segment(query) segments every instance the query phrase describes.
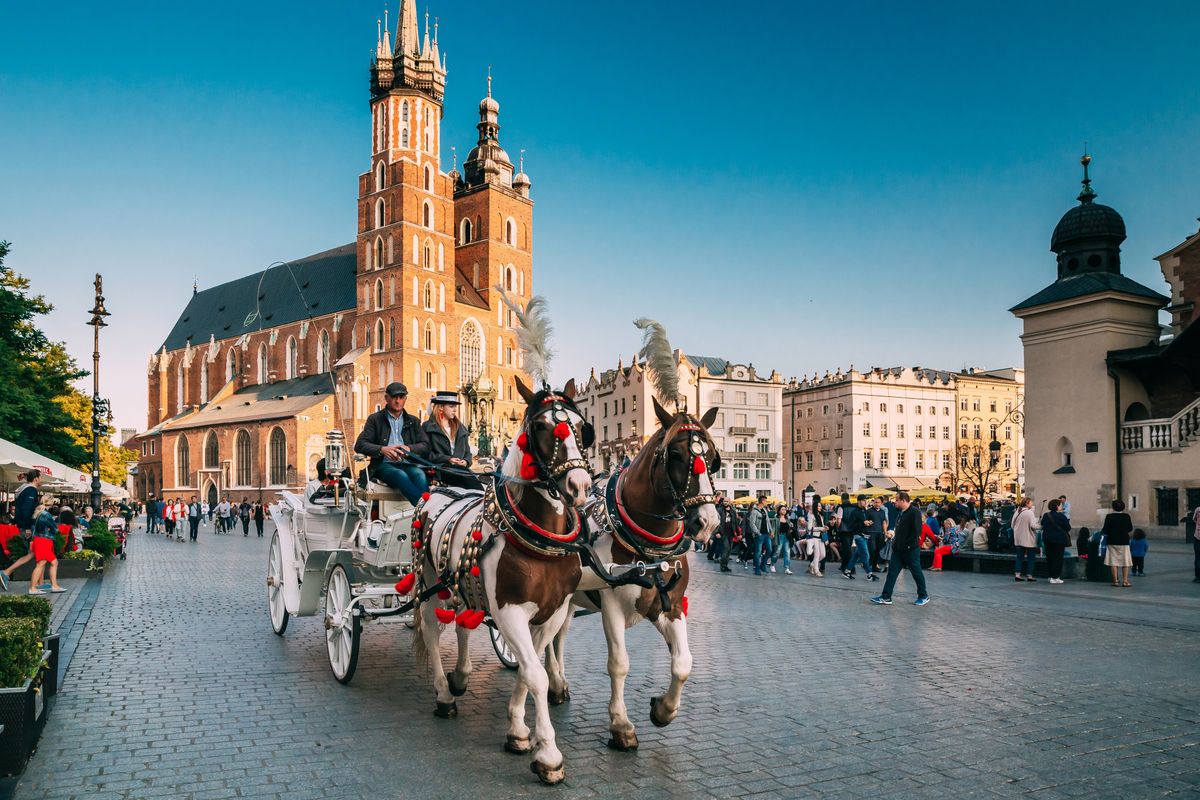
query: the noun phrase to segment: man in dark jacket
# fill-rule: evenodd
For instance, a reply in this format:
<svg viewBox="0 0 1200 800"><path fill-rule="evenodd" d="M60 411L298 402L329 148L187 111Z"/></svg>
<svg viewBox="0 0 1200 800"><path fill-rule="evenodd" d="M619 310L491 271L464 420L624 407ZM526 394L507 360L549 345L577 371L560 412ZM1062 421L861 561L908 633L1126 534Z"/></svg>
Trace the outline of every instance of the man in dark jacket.
<svg viewBox="0 0 1200 800"><path fill-rule="evenodd" d="M408 393L404 383L394 382L386 387L386 406L368 417L354 447L355 452L370 457L368 472L370 479L387 485L401 492L411 503L416 504L429 486L423 469L406 460L411 455L427 459L430 454L429 441L418 419L403 410Z"/></svg>
<svg viewBox="0 0 1200 800"><path fill-rule="evenodd" d="M918 595L915 605L924 606L930 601L920 562L919 538L922 525L921 512L913 505L906 491L897 494L895 502L901 513L894 532L889 531L886 537L892 541L893 550L884 589L880 595L869 599L873 603L883 605L892 604L892 594L901 570L907 568L911 573L916 584Z"/></svg>
<svg viewBox="0 0 1200 800"><path fill-rule="evenodd" d="M439 470L438 477L442 483L451 486L482 491L482 485L476 477L467 472L472 462L468 429L457 417L460 402L456 392L439 391L432 400L432 415L422 426L431 446L429 460L441 467L449 467L449 470Z"/></svg>
<svg viewBox="0 0 1200 800"><path fill-rule="evenodd" d="M850 501L849 493L843 493L841 497L842 501L840 508L840 521L838 527L838 545L842 555L841 572L848 579L853 577L850 565L855 535L862 533L865 528L865 516L861 508Z"/></svg>
<svg viewBox="0 0 1200 800"><path fill-rule="evenodd" d="M718 493L716 505L720 523L716 533L716 545L717 553L716 557L720 563L721 572L732 572L728 564L733 545L736 525L736 516L732 505L722 493Z"/></svg>

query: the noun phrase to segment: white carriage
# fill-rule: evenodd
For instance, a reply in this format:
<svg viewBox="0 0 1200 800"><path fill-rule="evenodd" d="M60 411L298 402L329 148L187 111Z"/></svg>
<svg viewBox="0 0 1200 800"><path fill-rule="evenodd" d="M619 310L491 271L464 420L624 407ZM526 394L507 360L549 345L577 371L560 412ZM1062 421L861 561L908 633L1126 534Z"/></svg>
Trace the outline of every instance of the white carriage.
<svg viewBox="0 0 1200 800"><path fill-rule="evenodd" d="M291 617L323 615L328 659L335 679L344 684L351 680L356 668L364 623L391 621L412 624L412 602L397 592L396 583L414 569L411 524L416 509L398 492L382 484L370 483L364 491L348 479L339 479L313 493L280 492L280 500L269 508L277 528L270 542L266 580L269 615L273 631L282 637ZM341 475L345 454L341 432L332 431L326 451L326 468L329 475ZM493 626L491 641L504 666L514 669L517 661Z"/></svg>

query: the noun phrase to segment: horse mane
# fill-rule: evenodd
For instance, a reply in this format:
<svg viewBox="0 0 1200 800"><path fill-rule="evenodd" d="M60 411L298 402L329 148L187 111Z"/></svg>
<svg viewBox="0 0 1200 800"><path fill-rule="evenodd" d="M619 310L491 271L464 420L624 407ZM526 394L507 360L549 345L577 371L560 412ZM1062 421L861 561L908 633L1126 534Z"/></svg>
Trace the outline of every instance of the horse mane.
<svg viewBox="0 0 1200 800"><path fill-rule="evenodd" d="M664 405L669 404L677 409L679 392L678 373L674 358L674 353L666 334L665 327L658 321L646 318L640 318L634 321L635 326L643 331L643 345L639 354L650 371L655 393Z"/></svg>
<svg viewBox="0 0 1200 800"><path fill-rule="evenodd" d="M553 331L553 327L549 317L545 298L540 295L533 296L526 305L524 310L512 300L501 286L497 285L496 289L499 293L502 301L514 314L519 322L518 341L524 356L524 368L536 384L549 385L549 366L554 354L548 344Z"/></svg>

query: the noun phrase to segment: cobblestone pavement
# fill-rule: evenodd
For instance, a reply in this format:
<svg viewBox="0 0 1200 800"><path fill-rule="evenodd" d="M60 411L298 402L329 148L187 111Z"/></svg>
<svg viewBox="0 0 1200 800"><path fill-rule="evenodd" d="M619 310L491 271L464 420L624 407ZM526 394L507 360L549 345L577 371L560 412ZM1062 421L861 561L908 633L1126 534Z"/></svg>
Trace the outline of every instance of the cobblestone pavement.
<svg viewBox="0 0 1200 800"><path fill-rule="evenodd" d="M285 637L272 635L265 606L265 539L203 535L198 545L169 542L136 531L128 560L110 567L39 749L15 793L18 799L284 798L619 797L1043 798L1200 796L1200 636L1200 596L1180 555L1148 564L1159 592L1069 582L1063 587L1016 584L1002 576L945 573L929 576L934 603L916 609L908 576L902 577L894 607L874 607L866 599L879 585L837 577L722 575L696 554L689 631L696 663L678 720L661 730L648 723L649 699L667 684L667 650L649 625L631 630L627 699L642 742L639 753L623 754L606 750L608 685L599 619L576 619L566 660L574 699L552 710L569 777L560 788L541 787L527 768L527 757L504 754L505 704L514 676L500 667L481 630L472 646L476 670L456 721L435 719L430 683L413 669L408 630L394 624L367 627L357 675L350 687L337 684L329 673L318 618L293 619Z"/></svg>

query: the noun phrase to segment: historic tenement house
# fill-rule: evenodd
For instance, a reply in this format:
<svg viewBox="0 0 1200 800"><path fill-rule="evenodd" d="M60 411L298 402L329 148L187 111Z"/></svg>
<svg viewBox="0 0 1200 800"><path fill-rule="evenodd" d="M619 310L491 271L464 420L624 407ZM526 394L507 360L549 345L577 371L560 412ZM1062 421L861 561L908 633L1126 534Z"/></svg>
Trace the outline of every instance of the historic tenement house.
<svg viewBox="0 0 1200 800"><path fill-rule="evenodd" d="M371 149L368 169L359 176L357 241L266 269L194 294L167 336L148 361L148 428L127 444L141 453L137 483L139 494L238 498L303 484L322 455L327 431L339 427L352 442L368 414L383 404L383 388L393 380L409 386L409 412L424 415L431 394L442 389L460 390L475 435L484 430L497 445L506 442L521 410L514 380L522 371L513 317L493 288L500 285L523 307L532 293L532 204L529 177L517 169L499 142L499 105L489 89L479 105L478 140L461 167L443 171L441 135L446 68L438 47L436 24L419 38L415 3L404 0L396 26L381 25L370 70Z"/></svg>

